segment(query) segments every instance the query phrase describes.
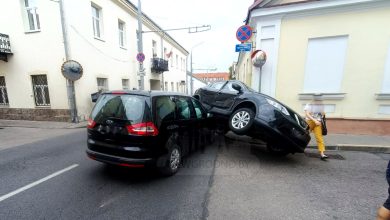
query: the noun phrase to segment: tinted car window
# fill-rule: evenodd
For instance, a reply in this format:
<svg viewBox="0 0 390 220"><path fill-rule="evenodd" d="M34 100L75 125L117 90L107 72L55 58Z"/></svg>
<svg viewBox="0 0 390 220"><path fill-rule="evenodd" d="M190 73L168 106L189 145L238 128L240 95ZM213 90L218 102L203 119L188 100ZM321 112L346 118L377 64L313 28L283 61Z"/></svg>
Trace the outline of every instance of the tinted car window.
<svg viewBox="0 0 390 220"><path fill-rule="evenodd" d="M178 115L178 119L190 119L191 114L190 113L190 106L187 98L179 97L178 99L177 97L176 103Z"/></svg>
<svg viewBox="0 0 390 220"><path fill-rule="evenodd" d="M108 118L111 118L123 120L128 120L132 123L138 123L143 121L144 114L145 108L145 97L141 96L129 95L119 95L105 94L100 97L91 114L91 118L98 123Z"/></svg>
<svg viewBox="0 0 390 220"><path fill-rule="evenodd" d="M156 97L155 104L156 115L157 123L160 124L162 123L160 122L174 120L175 116L175 104L171 97L167 96L163 96L159 97Z"/></svg>
<svg viewBox="0 0 390 220"><path fill-rule="evenodd" d="M210 86L210 87L214 89L218 89L217 90L221 89L221 88L225 82L218 82L213 84Z"/></svg>
<svg viewBox="0 0 390 220"><path fill-rule="evenodd" d="M223 87L222 91L235 92L237 93L238 91L232 88L232 86L233 82L229 82ZM243 86L239 84L241 87Z"/></svg>
<svg viewBox="0 0 390 220"><path fill-rule="evenodd" d="M196 116L196 118L201 119L206 117L206 114L202 108L200 103L198 103L200 102L194 99L192 99L192 102L195 110Z"/></svg>

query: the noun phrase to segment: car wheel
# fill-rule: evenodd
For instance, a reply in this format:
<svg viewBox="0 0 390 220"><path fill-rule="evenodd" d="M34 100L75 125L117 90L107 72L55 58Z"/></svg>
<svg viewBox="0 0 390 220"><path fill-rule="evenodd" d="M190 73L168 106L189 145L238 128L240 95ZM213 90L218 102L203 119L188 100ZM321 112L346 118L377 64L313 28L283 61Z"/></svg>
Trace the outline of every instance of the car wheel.
<svg viewBox="0 0 390 220"><path fill-rule="evenodd" d="M278 145L274 144L267 144L267 151L271 154L275 156L278 156L283 157L289 154L290 152L285 149L282 147Z"/></svg>
<svg viewBox="0 0 390 220"><path fill-rule="evenodd" d="M251 127L253 123L255 114L252 109L246 108L241 108L237 110L230 116L229 123L229 127L234 133L239 134L245 134Z"/></svg>
<svg viewBox="0 0 390 220"><path fill-rule="evenodd" d="M170 147L169 146L168 154L163 157L162 157L158 160L163 162L157 163L157 167L160 173L165 176L169 176L173 175L179 170L181 162L182 154L181 156L181 151L180 147L176 144L172 143ZM161 166L158 165L160 164Z"/></svg>

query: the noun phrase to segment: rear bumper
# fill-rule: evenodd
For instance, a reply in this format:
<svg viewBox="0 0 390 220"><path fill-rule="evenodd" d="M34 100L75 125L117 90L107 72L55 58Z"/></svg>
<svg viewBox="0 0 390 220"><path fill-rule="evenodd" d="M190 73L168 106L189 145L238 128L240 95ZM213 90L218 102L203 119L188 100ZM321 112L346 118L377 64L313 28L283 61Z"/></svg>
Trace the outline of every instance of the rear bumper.
<svg viewBox="0 0 390 220"><path fill-rule="evenodd" d="M143 167L146 165L151 165L156 161L152 158L141 158L143 159L137 158L130 158L117 156L101 153L88 149L87 148L86 153L90 158L101 162L117 165L131 167Z"/></svg>
<svg viewBox="0 0 390 220"><path fill-rule="evenodd" d="M284 120L278 120L271 122L267 122L262 119L256 117L254 122L255 128L254 135L265 135L266 142L276 143L280 143L284 145L289 152L299 152L303 153L308 144L310 140L310 135L306 130L299 131L291 125L288 124L288 122L284 122ZM255 131L258 130L259 132Z"/></svg>

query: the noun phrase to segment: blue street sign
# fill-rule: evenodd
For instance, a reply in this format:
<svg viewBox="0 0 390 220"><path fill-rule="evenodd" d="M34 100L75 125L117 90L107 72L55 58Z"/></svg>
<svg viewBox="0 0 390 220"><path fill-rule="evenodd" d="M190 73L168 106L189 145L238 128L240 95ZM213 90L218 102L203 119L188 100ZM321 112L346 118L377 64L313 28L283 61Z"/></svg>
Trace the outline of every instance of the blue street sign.
<svg viewBox="0 0 390 220"><path fill-rule="evenodd" d="M235 52L250 51L251 51L252 47L252 44L248 43L244 44L237 44L236 43Z"/></svg>

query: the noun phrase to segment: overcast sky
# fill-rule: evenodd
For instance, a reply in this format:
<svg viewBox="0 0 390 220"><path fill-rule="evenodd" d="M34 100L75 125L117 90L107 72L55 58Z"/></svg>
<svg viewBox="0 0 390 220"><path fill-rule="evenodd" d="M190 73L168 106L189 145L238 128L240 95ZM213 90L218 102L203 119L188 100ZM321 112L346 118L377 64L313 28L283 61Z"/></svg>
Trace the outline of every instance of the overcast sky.
<svg viewBox="0 0 390 220"><path fill-rule="evenodd" d="M236 38L236 32L237 28L244 24L248 9L254 0L141 0L141 10L163 29L167 29L194 26L211 25L211 30L206 32L189 34L186 30L178 31L170 31L169 34L189 52L193 46L193 68L204 69L213 68L217 68L217 72L227 72L230 65L237 60L238 55L235 51L235 45L239 42ZM139 0L129 0L137 6ZM193 72L205 72L207 71L195 70Z"/></svg>

